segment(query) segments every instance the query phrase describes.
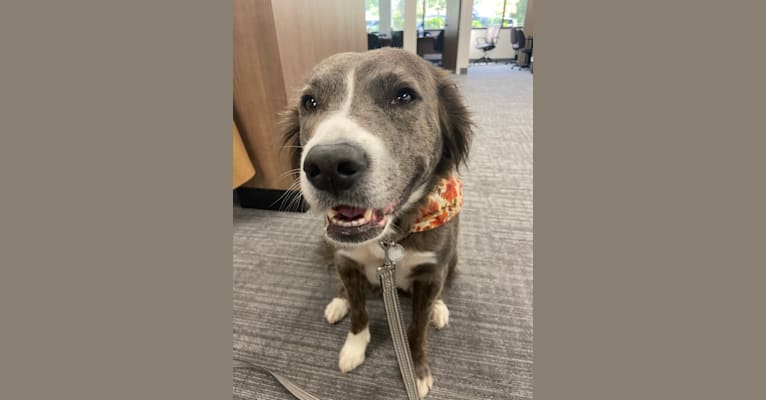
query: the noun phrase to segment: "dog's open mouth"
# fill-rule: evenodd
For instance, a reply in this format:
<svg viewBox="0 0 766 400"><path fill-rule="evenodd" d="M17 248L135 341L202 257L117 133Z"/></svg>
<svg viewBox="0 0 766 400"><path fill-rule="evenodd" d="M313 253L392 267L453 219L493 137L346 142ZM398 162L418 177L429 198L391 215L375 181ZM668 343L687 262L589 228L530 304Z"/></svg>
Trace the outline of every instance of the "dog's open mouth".
<svg viewBox="0 0 766 400"><path fill-rule="evenodd" d="M384 208L363 208L345 205L340 205L330 209L327 213L327 222L326 231L329 238L336 241L341 242L357 243L366 241L374 238L381 234L395 208L395 205L391 205Z"/></svg>

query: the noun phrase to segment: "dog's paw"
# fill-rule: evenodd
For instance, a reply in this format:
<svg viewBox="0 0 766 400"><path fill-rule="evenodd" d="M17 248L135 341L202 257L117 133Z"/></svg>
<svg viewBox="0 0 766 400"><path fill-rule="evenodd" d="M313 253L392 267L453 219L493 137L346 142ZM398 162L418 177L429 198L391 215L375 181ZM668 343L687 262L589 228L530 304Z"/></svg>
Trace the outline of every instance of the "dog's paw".
<svg viewBox="0 0 766 400"><path fill-rule="evenodd" d="M339 357L339 367L341 372L345 373L354 369L363 363L365 359L365 354L366 348L370 340L370 336L369 327L365 327L365 329L356 334L349 332L343 347L342 348Z"/></svg>
<svg viewBox="0 0 766 400"><path fill-rule="evenodd" d="M417 378L416 381L418 391L418 395L420 399L424 399L431 389L433 385L433 379L432 375L429 371L426 377L422 378Z"/></svg>
<svg viewBox="0 0 766 400"><path fill-rule="evenodd" d="M437 300L434 304L432 308L432 316L431 321L433 325L436 329L440 329L444 327L448 324L449 320L449 311L445 304L442 300Z"/></svg>
<svg viewBox="0 0 766 400"><path fill-rule="evenodd" d="M347 299L336 297L326 306L324 313L324 317L330 324L334 324L341 320L348 314L349 310L349 303Z"/></svg>

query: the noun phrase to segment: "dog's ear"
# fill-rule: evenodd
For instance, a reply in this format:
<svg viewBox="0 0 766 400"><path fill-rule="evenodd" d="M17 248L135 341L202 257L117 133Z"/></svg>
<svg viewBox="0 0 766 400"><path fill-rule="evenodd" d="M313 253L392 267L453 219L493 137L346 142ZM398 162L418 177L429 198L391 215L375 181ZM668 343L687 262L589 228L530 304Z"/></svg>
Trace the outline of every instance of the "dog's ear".
<svg viewBox="0 0 766 400"><path fill-rule="evenodd" d="M455 83L447 73L438 70L437 81L437 86L439 101L439 121L443 142L443 159L452 167L458 170L462 164L466 164L473 134L473 124L470 113L466 107Z"/></svg>
<svg viewBox="0 0 766 400"><path fill-rule="evenodd" d="M298 107L292 104L288 109L279 114L278 122L282 137L283 150L284 149L289 152L291 161L291 167L294 171L300 168L301 149L300 136L300 124Z"/></svg>

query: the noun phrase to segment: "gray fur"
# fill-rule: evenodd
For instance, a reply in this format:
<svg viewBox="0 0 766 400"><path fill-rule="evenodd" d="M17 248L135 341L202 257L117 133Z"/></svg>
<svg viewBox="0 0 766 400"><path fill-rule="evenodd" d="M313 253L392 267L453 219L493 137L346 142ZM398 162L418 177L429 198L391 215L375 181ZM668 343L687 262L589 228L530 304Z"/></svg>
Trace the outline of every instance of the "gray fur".
<svg viewBox="0 0 766 400"><path fill-rule="evenodd" d="M455 173L461 163L466 161L472 133L470 117L454 84L448 74L413 54L399 49L386 48L362 53L342 53L328 58L314 68L301 95L313 95L320 105L316 110L307 110L300 104L293 104L285 115L284 126L287 143L297 147L294 161L300 162L301 148L310 143L321 123L339 112L347 99L348 77L353 77L353 97L347 117L382 143L385 148L386 159L374 159L366 176L347 193L335 194L319 191L302 181L301 190L314 211L323 212L339 204L379 208L396 201L401 202L387 225L374 240L395 239L409 251L428 251L436 253L436 262L417 266L412 271L413 316L408 335L418 378L425 379L430 376L426 354L426 336L433 303L440 298L444 285L457 262L458 217L436 229L412 234L408 232L428 194L441 179ZM356 334L368 326L364 293L370 284L356 261L338 254L336 250L361 245L341 242L327 238L342 285L339 296L349 300L351 312L351 332ZM406 86L416 92L417 100L408 105L390 104L398 89ZM409 199L418 188L424 189L419 198ZM353 133L342 140L357 140Z"/></svg>

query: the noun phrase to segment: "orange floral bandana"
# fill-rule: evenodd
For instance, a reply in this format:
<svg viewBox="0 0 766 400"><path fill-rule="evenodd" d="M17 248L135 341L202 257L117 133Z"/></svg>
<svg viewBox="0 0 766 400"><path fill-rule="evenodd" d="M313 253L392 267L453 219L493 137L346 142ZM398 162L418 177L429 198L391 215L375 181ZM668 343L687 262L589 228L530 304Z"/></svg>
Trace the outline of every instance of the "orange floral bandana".
<svg viewBox="0 0 766 400"><path fill-rule="evenodd" d="M449 178L443 178L435 189L429 195L427 204L420 208L420 215L416 223L412 225L410 232L421 232L436 228L446 223L457 215L458 215L463 204L462 181L454 175Z"/></svg>

